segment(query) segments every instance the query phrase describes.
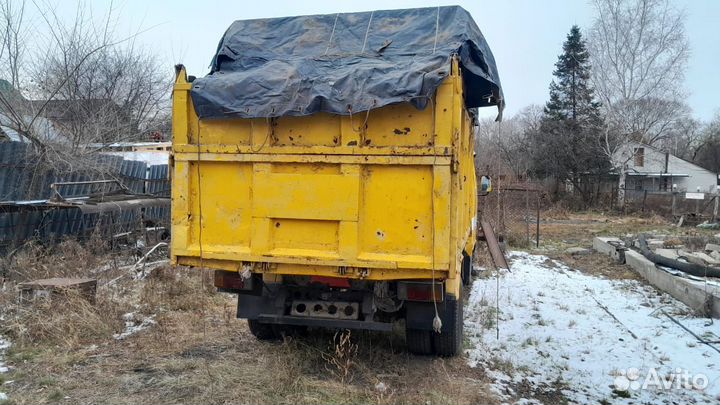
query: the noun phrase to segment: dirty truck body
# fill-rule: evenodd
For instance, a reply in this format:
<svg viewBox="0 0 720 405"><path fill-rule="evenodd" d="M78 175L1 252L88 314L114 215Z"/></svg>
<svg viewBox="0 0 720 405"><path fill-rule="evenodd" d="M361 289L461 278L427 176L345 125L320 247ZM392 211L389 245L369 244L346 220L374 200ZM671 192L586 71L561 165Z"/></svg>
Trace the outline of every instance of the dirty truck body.
<svg viewBox="0 0 720 405"><path fill-rule="evenodd" d="M274 338L288 329L306 326L390 331L396 320L404 320L409 349L415 353L455 355L462 344L462 284L470 279L470 262L476 239L476 182L473 155L474 135L473 112L466 104L468 85L464 80L462 59L452 54L441 64L445 74L428 93L420 109L414 97L353 113L351 105L344 114L332 113L331 101L314 112L311 106L294 115L255 117L244 114L215 114L206 106L212 95L203 94L203 79L190 80L180 66L173 92L172 261L177 264L215 270L215 283L219 290L238 294L237 317L248 319L251 331L260 339ZM357 99L341 96L339 102L358 103ZM442 323L433 327L436 313ZM497 87L495 104L502 96ZM244 102L241 93L235 102Z"/></svg>

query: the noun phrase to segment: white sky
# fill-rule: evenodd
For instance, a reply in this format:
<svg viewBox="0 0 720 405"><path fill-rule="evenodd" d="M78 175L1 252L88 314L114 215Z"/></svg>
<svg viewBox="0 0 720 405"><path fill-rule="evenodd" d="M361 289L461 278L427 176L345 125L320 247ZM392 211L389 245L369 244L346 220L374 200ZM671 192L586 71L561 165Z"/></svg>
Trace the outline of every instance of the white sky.
<svg viewBox="0 0 720 405"><path fill-rule="evenodd" d="M212 0L200 1L178 0L116 0L113 4L118 14L116 33L127 34L150 28L138 40L148 48L158 53L171 71L173 64L180 62L186 66L189 74L204 76L219 40L232 21L241 19L373 10L378 9L420 7L459 4L471 13L487 40L495 56L510 116L530 103L544 104L548 96L548 89L555 63L566 35L574 23L585 29L592 22L592 11L589 2L581 0L484 0L447 2L443 1L404 0L394 1L365 0L361 1L287 0L249 1ZM720 107L718 96L720 92L720 0L675 0L678 6L687 10L686 28L692 51L685 83L689 93L688 103L698 118L708 121ZM58 12L71 17L76 9L76 1L65 0L58 3ZM95 0L90 3L96 16L108 10L109 1Z"/></svg>

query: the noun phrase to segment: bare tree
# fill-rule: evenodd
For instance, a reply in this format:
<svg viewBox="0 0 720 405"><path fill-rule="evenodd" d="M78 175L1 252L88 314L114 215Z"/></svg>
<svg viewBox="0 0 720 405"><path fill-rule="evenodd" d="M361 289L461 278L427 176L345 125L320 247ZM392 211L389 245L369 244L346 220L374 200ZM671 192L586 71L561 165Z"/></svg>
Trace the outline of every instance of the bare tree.
<svg viewBox="0 0 720 405"><path fill-rule="evenodd" d="M0 90L0 124L24 137L34 146L33 167L29 189L40 185L34 182L50 171L60 176L78 171L93 172L100 178L113 178L112 168L96 156L99 145L121 141L142 139L156 127L166 127L172 70L164 68L156 56L136 45L135 40L143 31L120 38L113 30L118 13L111 3L108 12L98 19L88 4L80 3L71 19L62 18L53 4L39 0L28 3L9 0L0 0L0 65L10 74L9 92ZM32 30L44 35L28 35L25 15L34 15Z"/></svg>
<svg viewBox="0 0 720 405"><path fill-rule="evenodd" d="M172 81L170 69L165 69L155 55L137 46L134 39L143 32L119 39L113 29L117 11L112 5L102 19L94 18L90 6L80 3L71 21L62 19L51 4L36 2L32 3L39 15L38 29L48 34L30 41L22 27L23 17L27 11L25 3L14 5L0 3L0 33L4 50L8 48L14 56L0 59L16 70L12 74L14 84L25 76L32 85L23 88L13 85L17 94L21 93L36 100L28 100L24 97L14 100L5 93L0 93L0 106L4 124L28 139L44 155L52 147L53 153L64 152L74 155L95 151L87 145L140 139L157 125L169 107L168 94ZM26 49L37 49L31 56L32 63L20 63Z"/></svg>
<svg viewBox="0 0 720 405"><path fill-rule="evenodd" d="M700 149L705 141L705 126L698 120L688 115L687 117L678 119L672 123L666 131L665 135L659 143L660 150L661 149L686 160L695 161L699 149Z"/></svg>
<svg viewBox="0 0 720 405"><path fill-rule="evenodd" d="M542 107L537 105L529 105L520 110L515 116L504 119L501 123L489 118L480 121L477 132L476 143L476 166L480 171L479 175L505 175L517 179L527 176L531 166L529 138L531 132L539 130L543 113Z"/></svg>
<svg viewBox="0 0 720 405"><path fill-rule="evenodd" d="M670 123L683 115L681 100L685 97L682 85L689 55L689 47L684 28L685 13L677 9L667 0L594 0L596 17L589 36L589 48L593 69L593 82L598 96L603 106L606 123L602 148L618 173L618 207L624 207L626 169L635 152L629 145L635 141L651 143L661 140Z"/></svg>
<svg viewBox="0 0 720 405"><path fill-rule="evenodd" d="M10 0L4 0L0 2L0 65L4 71L9 74L9 81L12 87L16 89L20 87L20 70L25 54L26 49L25 47L26 33L24 29L25 13L25 1L19 2L14 2Z"/></svg>
<svg viewBox="0 0 720 405"><path fill-rule="evenodd" d="M720 172L720 111L718 111L712 120L703 127L700 131L700 138L693 152L693 161L703 167L716 173Z"/></svg>

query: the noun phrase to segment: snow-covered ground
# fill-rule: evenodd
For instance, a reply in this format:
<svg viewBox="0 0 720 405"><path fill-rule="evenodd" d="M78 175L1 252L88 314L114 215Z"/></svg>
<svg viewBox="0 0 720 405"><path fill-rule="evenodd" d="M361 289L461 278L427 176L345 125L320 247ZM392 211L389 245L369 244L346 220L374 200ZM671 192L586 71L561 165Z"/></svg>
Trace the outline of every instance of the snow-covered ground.
<svg viewBox="0 0 720 405"><path fill-rule="evenodd" d="M123 318L125 322L125 329L122 333L118 333L113 335L116 340L122 340L139 332L148 328L157 323L154 319L155 315L150 316L146 317L136 312L131 312L123 315Z"/></svg>
<svg viewBox="0 0 720 405"><path fill-rule="evenodd" d="M10 342L1 336L0 337L0 374L6 373L10 370L4 361L4 356L7 350L10 346ZM8 399L8 398L5 392L3 392L2 385L0 385L0 401L4 401Z"/></svg>
<svg viewBox="0 0 720 405"><path fill-rule="evenodd" d="M523 398L520 403L552 403L552 393L559 393L573 403L716 403L720 398L720 353L700 342L665 315L663 310L707 341L720 341L720 322L688 316L689 309L683 304L643 283L627 280L611 280L587 275L540 255L513 252L508 255L512 271L501 274L497 290L495 277L475 280L465 313L465 329L473 347L468 353L471 366L484 367L495 381L494 390L507 400ZM499 340L495 328L496 302L499 302Z"/></svg>

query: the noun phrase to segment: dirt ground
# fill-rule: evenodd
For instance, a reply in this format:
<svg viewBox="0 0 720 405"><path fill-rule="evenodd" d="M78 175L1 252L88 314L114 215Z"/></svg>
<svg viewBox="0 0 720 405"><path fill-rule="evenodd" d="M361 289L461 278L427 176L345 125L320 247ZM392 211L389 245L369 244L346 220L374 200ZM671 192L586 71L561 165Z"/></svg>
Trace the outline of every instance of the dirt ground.
<svg viewBox="0 0 720 405"><path fill-rule="evenodd" d="M258 342L249 332L245 322L235 319L235 302L232 296L213 292L212 281L197 270L160 266L145 280L134 280L121 260L93 252L90 247L69 243L50 253L36 247L14 257L13 261L4 263L7 279L0 291L0 306L3 312L0 333L12 342L3 359L11 371L0 375L0 390L9 396L2 404L57 403L88 404L173 403L282 403L305 404L329 403L428 404L491 404L500 402L490 388L490 370L469 367L466 355L451 359L413 356L406 352L403 334L399 328L392 334L353 332L348 344L329 331L313 330L302 336L290 336L279 342ZM645 231L670 232L692 236L704 232L691 228L678 229L658 218L620 218L597 213L548 216L541 226L542 243L538 251L588 273L609 278L636 279L636 274L600 255L570 256L563 251L570 246L590 247L593 236ZM18 306L14 284L21 280L58 276L91 276L99 279L98 300L93 306L78 298L50 305ZM117 334L127 331L127 313L148 323L123 339L116 339ZM552 402L563 402L562 396L552 396Z"/></svg>
<svg viewBox="0 0 720 405"><path fill-rule="evenodd" d="M99 280L97 303L93 306L77 296L51 305L20 306L16 304L13 282L7 281L0 295L5 314L0 330L13 344L4 355L11 372L0 375L0 392L6 392L8 399L1 404L69 403L73 404L198 403L224 404L229 403L318 404L322 403L433 404L455 404L498 403L488 391L485 370L469 367L464 357L445 359L412 356L407 353L402 330L390 334L353 332L348 343L342 345L340 337L329 331L311 330L301 336L289 336L279 342L259 342L251 335L245 321L235 319L235 301L233 296L214 292L211 279L201 277L199 270L161 266L143 281L121 276L128 270L110 267L95 275ZM102 268L107 263L71 243L59 252L33 261L21 256L22 273L10 273L11 278L90 275L87 270L73 275L72 263L86 263L88 268ZM122 339L114 337L127 329L122 316L128 313L149 321L146 327Z"/></svg>
<svg viewBox="0 0 720 405"><path fill-rule="evenodd" d="M679 228L664 218L655 215L641 216L619 216L596 212L576 213L556 213L550 212L541 216L541 242L540 247L531 249L534 253L541 253L586 273L616 279L632 279L641 280L641 278L627 266L616 263L608 257L594 253L587 255L572 255L565 252L567 248L575 247L592 248L592 239L597 236L609 236L622 238L628 235L635 235L642 233L676 236L690 242L697 238L699 246L704 246L708 238L718 234L718 230L710 230L693 227L683 227Z"/></svg>

